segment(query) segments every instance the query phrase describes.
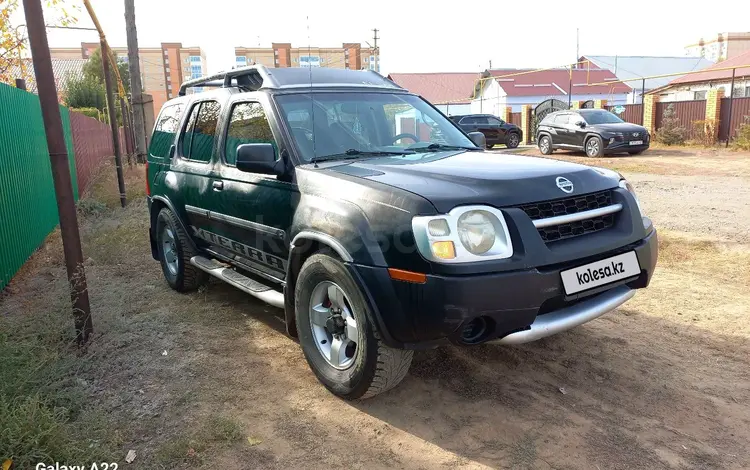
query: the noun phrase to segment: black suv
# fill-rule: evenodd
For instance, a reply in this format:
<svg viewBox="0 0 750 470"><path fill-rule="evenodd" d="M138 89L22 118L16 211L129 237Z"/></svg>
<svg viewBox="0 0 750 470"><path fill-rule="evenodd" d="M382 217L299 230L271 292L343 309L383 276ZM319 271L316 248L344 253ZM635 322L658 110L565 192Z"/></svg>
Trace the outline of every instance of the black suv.
<svg viewBox="0 0 750 470"><path fill-rule="evenodd" d="M625 122L611 112L600 109L584 109L580 110L558 111L546 116L539 125L537 133L537 141L540 152L545 155L550 155L554 149L584 150L589 157L598 157L604 154L621 153L638 154L648 149L650 136L647 130L641 126Z"/></svg>
<svg viewBox="0 0 750 470"><path fill-rule="evenodd" d="M485 136L486 146L488 149L499 144L504 144L509 148L517 148L523 137L521 129L515 125L504 121L493 115L477 114L472 115L457 115L449 117L455 122L467 133L474 132L480 132Z"/></svg>
<svg viewBox="0 0 750 470"><path fill-rule="evenodd" d="M147 179L152 256L160 262L168 285L181 292L199 288L210 275L283 310L288 333L298 338L307 361L319 380L336 395L352 399L372 396L393 387L406 375L415 349L430 348L450 341L463 346L491 342L510 344L528 342L575 327L616 308L649 284L657 259L657 235L649 218L643 217L632 188L618 173L565 162L524 156L483 154L483 134L467 135L432 105L374 72L318 68L307 69L252 66L182 84L178 97L165 103L157 119L149 149Z"/></svg>

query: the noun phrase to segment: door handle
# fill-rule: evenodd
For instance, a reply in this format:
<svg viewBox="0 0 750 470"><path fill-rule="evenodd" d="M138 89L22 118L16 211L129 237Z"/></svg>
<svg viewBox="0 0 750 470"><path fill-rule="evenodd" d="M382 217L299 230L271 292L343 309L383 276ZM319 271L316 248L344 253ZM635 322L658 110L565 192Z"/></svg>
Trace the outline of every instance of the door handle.
<svg viewBox="0 0 750 470"><path fill-rule="evenodd" d="M214 191L219 191L223 190L223 185L224 187L223 181L213 181L212 186Z"/></svg>

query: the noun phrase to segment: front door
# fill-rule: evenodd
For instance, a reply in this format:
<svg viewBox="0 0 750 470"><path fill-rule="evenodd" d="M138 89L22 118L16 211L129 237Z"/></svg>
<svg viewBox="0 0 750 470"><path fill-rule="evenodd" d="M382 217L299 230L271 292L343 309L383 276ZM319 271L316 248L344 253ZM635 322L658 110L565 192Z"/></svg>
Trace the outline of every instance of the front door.
<svg viewBox="0 0 750 470"><path fill-rule="evenodd" d="M277 161L280 157L279 140L275 138L265 110L269 104L266 96L260 93L244 93L241 101L232 102L225 114L227 122L219 150L220 162L216 177L218 201L210 215L212 220L221 225L222 234L228 239L222 248L232 253L236 261L262 275L280 279L285 277L290 242L289 233L295 208L299 198L296 184L271 175L244 172L236 169L237 146L248 143L271 143L276 150Z"/></svg>
<svg viewBox="0 0 750 470"><path fill-rule="evenodd" d="M490 126L494 129L496 136L497 142L502 143L506 143L506 136L507 132L505 128L505 124L502 120L493 117L489 117L488 119Z"/></svg>

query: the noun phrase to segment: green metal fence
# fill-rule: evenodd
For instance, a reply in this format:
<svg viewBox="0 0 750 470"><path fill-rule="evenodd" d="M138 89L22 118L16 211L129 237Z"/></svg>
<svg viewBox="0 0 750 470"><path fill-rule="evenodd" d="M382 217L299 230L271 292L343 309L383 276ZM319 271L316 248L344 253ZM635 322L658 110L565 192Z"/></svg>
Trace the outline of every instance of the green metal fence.
<svg viewBox="0 0 750 470"><path fill-rule="evenodd" d="M0 83L0 289L4 288L16 272L58 224L58 216L50 162L39 101L37 95ZM78 200L78 193L69 113L67 109L61 106L61 112L75 196Z"/></svg>

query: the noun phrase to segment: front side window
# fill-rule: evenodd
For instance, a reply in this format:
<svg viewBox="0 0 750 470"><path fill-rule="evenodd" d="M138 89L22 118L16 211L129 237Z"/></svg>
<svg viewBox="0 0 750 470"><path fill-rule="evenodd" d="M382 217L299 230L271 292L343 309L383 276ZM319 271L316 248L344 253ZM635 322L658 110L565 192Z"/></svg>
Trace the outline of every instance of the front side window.
<svg viewBox="0 0 750 470"><path fill-rule="evenodd" d="M270 126L262 105L256 102L245 102L235 104L232 110L225 143L225 159L227 164L232 165L236 165L237 151L237 146L250 143L270 143L276 146Z"/></svg>
<svg viewBox="0 0 750 470"><path fill-rule="evenodd" d="M347 157L353 154L372 153L432 151L439 147L458 147L475 149L474 144L446 117L418 96L399 93L367 92L336 92L332 93L307 93L279 95L275 98L281 109L281 114L291 132L304 160L308 161L314 157Z"/></svg>
<svg viewBox="0 0 750 470"><path fill-rule="evenodd" d="M194 105L191 111L183 138L182 143L182 153L183 157L193 160L207 162L211 160L213 147L220 109L219 103L215 101L206 101Z"/></svg>
<svg viewBox="0 0 750 470"><path fill-rule="evenodd" d="M488 118L490 124L494 126L501 126L503 123L503 121L499 120L501 119L489 117L491 118Z"/></svg>
<svg viewBox="0 0 750 470"><path fill-rule="evenodd" d="M172 104L164 107L160 114L152 136L149 148L149 152L152 156L164 158L169 158L169 147L173 144L179 125L180 120L182 116L183 104Z"/></svg>
<svg viewBox="0 0 750 470"><path fill-rule="evenodd" d="M555 124L562 125L568 124L569 120L569 114L561 114L555 116L554 121Z"/></svg>
<svg viewBox="0 0 750 470"><path fill-rule="evenodd" d="M597 111L582 113L581 114L586 123L590 125L602 124L606 124L623 123L624 121L609 111L601 110L602 111Z"/></svg>

